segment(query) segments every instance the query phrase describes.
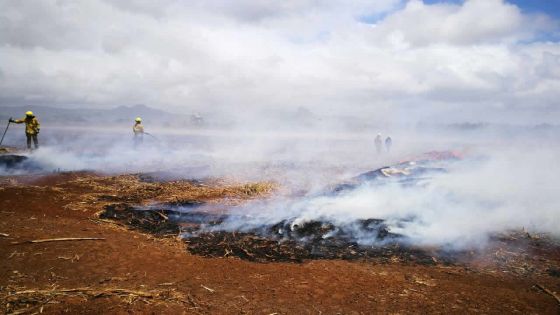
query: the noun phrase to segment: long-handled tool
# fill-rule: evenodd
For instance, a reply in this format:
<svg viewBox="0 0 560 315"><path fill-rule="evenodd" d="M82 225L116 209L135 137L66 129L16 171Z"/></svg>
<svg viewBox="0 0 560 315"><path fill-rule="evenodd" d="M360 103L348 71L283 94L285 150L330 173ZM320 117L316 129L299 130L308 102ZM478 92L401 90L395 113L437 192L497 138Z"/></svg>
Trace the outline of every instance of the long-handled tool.
<svg viewBox="0 0 560 315"><path fill-rule="evenodd" d="M158 141L160 141L158 138L151 134L146 132L143 133L149 136Z"/></svg>
<svg viewBox="0 0 560 315"><path fill-rule="evenodd" d="M0 145L2 144L3 140L8 129L11 122L12 122L12 118L10 118L6 128L0 141Z"/></svg>

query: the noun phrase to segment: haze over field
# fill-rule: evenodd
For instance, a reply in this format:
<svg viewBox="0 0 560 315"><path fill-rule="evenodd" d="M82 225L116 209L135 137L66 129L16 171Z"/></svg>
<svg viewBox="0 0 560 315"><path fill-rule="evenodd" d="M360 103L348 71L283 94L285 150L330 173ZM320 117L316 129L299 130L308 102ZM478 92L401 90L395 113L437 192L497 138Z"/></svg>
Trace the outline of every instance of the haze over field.
<svg viewBox="0 0 560 315"><path fill-rule="evenodd" d="M7 314L109 314L120 313L159 314L304 314L433 314L559 314L560 270L560 103L560 0L0 0L0 307Z"/></svg>
<svg viewBox="0 0 560 315"><path fill-rule="evenodd" d="M108 1L0 1L0 119L20 115L29 108L45 119L40 137L43 147L30 156L40 170L92 170L113 173L168 171L180 178L229 177L244 180L275 180L293 190L303 191L300 199L282 199L266 206L264 220L277 219L278 212L291 217L341 220L374 217L397 222L393 227L416 244L465 246L482 245L491 233L522 227L552 233L560 232L560 218L555 193L558 188L558 122L560 118L560 20L555 10L540 10L523 1L487 0L447 1L392 0L370 1L235 1ZM313 195L328 185L433 149L461 151L468 158L426 186L410 189L392 185L375 189L366 184L350 194L326 197ZM132 147L131 120L143 115L148 135L141 149ZM372 141L377 132L394 137L393 152L376 155ZM11 145L24 142L23 131L12 127L6 141ZM195 123L196 113L204 119Z"/></svg>

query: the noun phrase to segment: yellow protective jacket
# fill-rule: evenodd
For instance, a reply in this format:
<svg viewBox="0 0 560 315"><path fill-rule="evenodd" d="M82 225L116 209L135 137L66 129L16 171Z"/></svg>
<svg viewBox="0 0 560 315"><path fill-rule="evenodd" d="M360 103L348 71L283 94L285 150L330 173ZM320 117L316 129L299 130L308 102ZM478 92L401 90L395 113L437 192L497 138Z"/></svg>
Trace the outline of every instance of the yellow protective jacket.
<svg viewBox="0 0 560 315"><path fill-rule="evenodd" d="M135 135L140 135L144 133L144 128L142 124L140 123L136 123L133 127L133 131Z"/></svg>
<svg viewBox="0 0 560 315"><path fill-rule="evenodd" d="M31 116L29 117L27 116L21 119L15 120L13 121L18 124L25 123L26 126L25 130L26 134L33 135L34 135L38 134L40 129L40 125L36 117L35 116Z"/></svg>

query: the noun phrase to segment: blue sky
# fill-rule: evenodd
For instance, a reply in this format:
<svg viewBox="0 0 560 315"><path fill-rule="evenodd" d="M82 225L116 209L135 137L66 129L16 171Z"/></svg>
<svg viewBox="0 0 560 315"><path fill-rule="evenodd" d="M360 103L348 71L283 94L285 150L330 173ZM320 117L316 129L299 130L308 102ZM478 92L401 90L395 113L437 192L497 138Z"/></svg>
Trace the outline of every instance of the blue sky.
<svg viewBox="0 0 560 315"><path fill-rule="evenodd" d="M538 12L545 13L556 18L560 18L560 0L507 0L507 2L511 3L516 5L526 12ZM461 3L465 0L424 0L424 2L429 4L446 2L449 3Z"/></svg>
<svg viewBox="0 0 560 315"><path fill-rule="evenodd" d="M560 0L506 0L506 2L513 4L519 7L522 11L530 13L544 13L548 15L556 18L560 18ZM466 0L423 0L423 2L427 4L448 3L452 3L459 4L464 2ZM387 14L387 12L381 16L380 15L374 16L364 16L362 21L369 22L373 22L378 20ZM404 5L405 1L401 4Z"/></svg>
<svg viewBox="0 0 560 315"><path fill-rule="evenodd" d="M523 10L530 12L543 12L554 17L559 18L560 16L560 0L510 0L509 2L517 5Z"/></svg>

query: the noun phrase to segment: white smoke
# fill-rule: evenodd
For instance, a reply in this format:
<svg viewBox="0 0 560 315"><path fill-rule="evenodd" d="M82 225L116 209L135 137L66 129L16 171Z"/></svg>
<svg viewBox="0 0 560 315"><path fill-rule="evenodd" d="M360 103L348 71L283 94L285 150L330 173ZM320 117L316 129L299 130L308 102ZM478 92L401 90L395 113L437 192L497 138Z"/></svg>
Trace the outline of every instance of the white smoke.
<svg viewBox="0 0 560 315"><path fill-rule="evenodd" d="M354 190L336 194L328 193L297 198L281 198L265 203L259 202L236 211L236 215L245 215L242 221L229 220L221 228L247 230L263 225L271 225L286 220L298 225L313 221L330 222L337 226L349 226L358 220L383 219L391 232L403 236L403 241L414 245L437 246L454 249L460 249L484 246L490 236L511 230L524 228L532 232L550 233L554 236L560 236L560 215L556 193L560 176L560 168L556 162L557 156L554 150L542 150L538 152L522 152L518 150L506 150L482 157L444 164L448 172L431 174L425 179L412 185L407 185L387 179L382 182L366 182ZM375 235L366 235L356 241L365 244L376 243ZM361 235L358 229L353 235Z"/></svg>
<svg viewBox="0 0 560 315"><path fill-rule="evenodd" d="M41 172L87 170L111 174L165 172L179 178L226 177L241 181L268 180L281 184L281 191L269 200L255 202L240 208L231 209L232 218L243 216L243 220L226 222L221 228L243 230L274 224L285 220L296 224L311 221L322 221L348 226L358 220L383 219L391 232L402 235L404 241L417 245L432 245L460 248L482 246L492 234L514 229L524 228L530 231L557 234L560 229L560 216L556 193L559 187L560 166L557 162L557 140L537 132L515 132L463 131L458 133L410 130L393 133L394 147L391 153L376 154L373 142L376 132L343 132L336 130L330 133L313 130L291 132L200 130L183 134L173 131L156 130L154 138L145 135L143 146L134 147L130 130L110 129L70 133L46 130L47 143L28 156L33 163L41 167ZM364 182L355 189L332 193L333 187L359 174L402 161L426 150L467 148L467 158L453 162L437 162L434 166L446 168L446 173L433 173L414 184L404 185L395 181ZM362 244L376 242L370 235L357 233L353 233Z"/></svg>
<svg viewBox="0 0 560 315"><path fill-rule="evenodd" d="M554 191L558 191L557 140L539 139L540 133L514 129L498 136L490 131L451 134L447 129L411 128L416 122L444 123L473 121L528 124L557 123L560 113L557 101L560 95L560 44L552 40L558 31L558 20L543 14L530 14L504 0L476 0L430 4L418 0L348 1L281 1L259 4L254 1L164 1L156 4L145 1L0 1L0 104L55 104L68 107L108 108L120 104L144 104L185 114L201 110L230 129L153 132L159 139L146 137L143 147L133 147L130 128L78 131L56 131L46 123L40 136L42 148L28 156L43 171L91 170L109 173L169 171L182 178L228 176L242 180L274 180L293 190L306 193L304 198L283 198L258 207L255 225L283 219L313 220L322 218L342 223L361 218L386 219L392 231L402 234L415 244L470 246L483 243L490 233L521 227L548 232L560 231ZM473 156L485 156L483 161L465 161L449 166L449 173L436 175L422 187L404 187L391 182L384 186L364 185L353 191L332 196L317 194L324 187L430 149L474 148ZM380 131L391 134L395 144L392 154L375 155L373 136ZM5 143L24 143L22 129L16 135L10 131ZM0 174L14 173L6 168Z"/></svg>

